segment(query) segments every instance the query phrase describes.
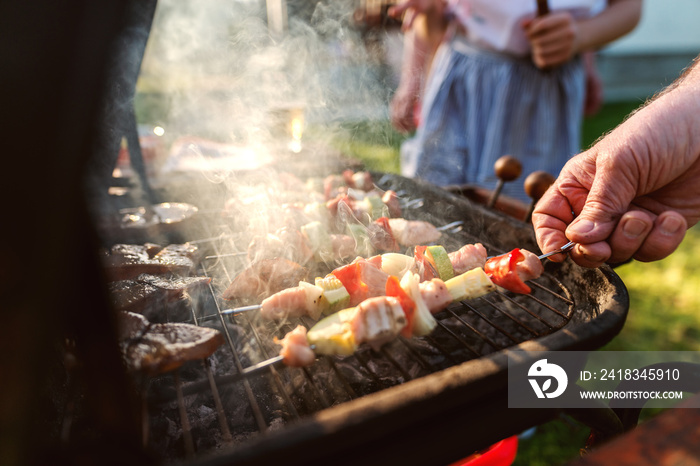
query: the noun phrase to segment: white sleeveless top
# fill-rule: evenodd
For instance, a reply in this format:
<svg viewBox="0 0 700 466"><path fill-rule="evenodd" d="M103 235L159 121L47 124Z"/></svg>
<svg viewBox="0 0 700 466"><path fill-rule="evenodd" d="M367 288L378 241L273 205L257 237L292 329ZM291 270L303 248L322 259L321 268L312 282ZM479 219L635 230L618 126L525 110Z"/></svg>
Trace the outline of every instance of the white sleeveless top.
<svg viewBox="0 0 700 466"><path fill-rule="evenodd" d="M458 21L466 29L467 39L473 44L480 47L517 56L529 55L530 47L521 24L524 20L534 18L536 14L537 6L537 0L448 0L448 11L453 14ZM549 0L550 11L567 10L576 18L586 18L598 13L606 4L606 0Z"/></svg>

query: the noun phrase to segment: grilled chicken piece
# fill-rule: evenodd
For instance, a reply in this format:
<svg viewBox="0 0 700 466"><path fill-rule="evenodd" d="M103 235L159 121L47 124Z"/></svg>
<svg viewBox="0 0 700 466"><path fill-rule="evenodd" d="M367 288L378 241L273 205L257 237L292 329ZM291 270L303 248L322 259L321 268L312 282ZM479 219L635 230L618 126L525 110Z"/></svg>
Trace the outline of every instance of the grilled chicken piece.
<svg viewBox="0 0 700 466"><path fill-rule="evenodd" d="M261 304L261 315L264 319L271 320L280 320L289 317L297 317L309 315L307 295L305 289L299 286L282 290L264 299ZM313 317L318 319L318 314ZM320 308L317 312L320 313Z"/></svg>
<svg viewBox="0 0 700 466"><path fill-rule="evenodd" d="M350 323L353 335L357 344L365 342L377 350L384 344L397 338L402 329L406 326L407 322L405 314L397 298L382 296L379 297L369 298L358 305Z"/></svg>
<svg viewBox="0 0 700 466"><path fill-rule="evenodd" d="M453 302L453 298L449 292L444 281L438 278L435 278L429 281L422 282L419 284L420 294L425 304L432 314L434 314L444 309Z"/></svg>
<svg viewBox="0 0 700 466"><path fill-rule="evenodd" d="M112 247L109 253L102 258L109 281L133 279L144 273L151 274L173 274L183 276L188 275L194 268L198 250L196 245L186 244L173 244L160 249L153 245L133 245L119 244Z"/></svg>
<svg viewBox="0 0 700 466"><path fill-rule="evenodd" d="M516 265L516 272L523 282L524 281L531 280L539 277L545 271L542 262L536 254L524 249L520 249L520 251L525 257L525 259Z"/></svg>
<svg viewBox="0 0 700 466"><path fill-rule="evenodd" d="M459 275L475 268L484 267L487 257L487 251L481 243L476 243L474 244L467 244L458 250L448 254L450 260L452 264L455 275Z"/></svg>
<svg viewBox="0 0 700 466"><path fill-rule="evenodd" d="M408 246L423 245L433 243L441 237L441 232L435 226L428 222L415 220L408 220L401 218L389 218L388 221L392 233L397 242L404 246Z"/></svg>
<svg viewBox="0 0 700 466"><path fill-rule="evenodd" d="M307 340L307 329L299 324L295 329L285 335L281 341L275 336L274 342L282 346L280 353L283 358L284 364L294 367L303 367L311 365L315 361L316 357Z"/></svg>
<svg viewBox="0 0 700 466"><path fill-rule="evenodd" d="M222 294L223 299L228 300L238 299L245 301L253 301L257 302L281 290L295 286L301 281L306 279L308 270L297 263L283 258L275 258L258 261L250 265L234 278L231 283Z"/></svg>
<svg viewBox="0 0 700 466"><path fill-rule="evenodd" d="M131 313L119 312L119 335L121 339L120 345L126 365L130 370L142 372L148 375L156 375L171 371L178 368L187 361L208 358L224 341L223 335L215 329L182 323L149 324L146 319Z"/></svg>

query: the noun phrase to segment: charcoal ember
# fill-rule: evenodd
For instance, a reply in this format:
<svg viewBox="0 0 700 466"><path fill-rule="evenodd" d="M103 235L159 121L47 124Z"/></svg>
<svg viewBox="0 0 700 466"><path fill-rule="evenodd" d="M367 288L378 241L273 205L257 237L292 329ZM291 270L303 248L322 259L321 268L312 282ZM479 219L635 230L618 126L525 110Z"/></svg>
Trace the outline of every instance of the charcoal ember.
<svg viewBox="0 0 700 466"><path fill-rule="evenodd" d="M463 361L475 358L479 354L487 354L495 350L485 342L480 335L478 328L481 324L478 317L474 314L464 313L458 318L452 316L439 319L440 325L430 335L430 341L434 342L435 346L440 348L453 362L459 361ZM480 353L480 351L485 351L485 353Z"/></svg>
<svg viewBox="0 0 700 466"><path fill-rule="evenodd" d="M265 424L286 423L293 416L281 393L281 389L269 373L263 373L230 383L221 383L226 377L239 373L237 362L244 368L252 365L267 358L256 343L254 333L238 325L227 323L225 328L219 325L214 326L222 333L228 333L234 348L236 357L229 347L222 348L207 359L207 363L214 377L220 381L217 385L217 391L226 414L226 422L238 441L254 435L260 431L257 412ZM227 442L221 434L221 427L218 417L212 417L210 409L214 409L213 396L207 380L206 367L202 364L187 363L177 371L185 394L184 401L189 423L193 426L192 431L195 444L200 446L216 444L218 448ZM175 400L175 385L172 378L167 376L154 379L148 393L157 398ZM175 423L180 423L175 401L170 401L161 415L172 418ZM197 386L193 393L187 388L191 386ZM164 443L161 447L167 447L171 443ZM208 437L204 441L198 437ZM202 411L201 406L208 407Z"/></svg>
<svg viewBox="0 0 700 466"><path fill-rule="evenodd" d="M295 409L299 415L304 416L321 410L331 405L325 393L319 389L308 371L300 368L286 368L281 375L284 387L294 405Z"/></svg>
<svg viewBox="0 0 700 466"><path fill-rule="evenodd" d="M307 369L310 374L311 380L315 385L317 391L321 393L327 404L334 405L349 401L357 396L344 377L338 368L334 360L335 358L323 356L318 359L315 364Z"/></svg>
<svg viewBox="0 0 700 466"><path fill-rule="evenodd" d="M449 360L445 353L441 351L429 337L416 338L406 339L406 344L411 347L412 351L416 353L431 367L430 372L434 372L436 368L445 368L449 366Z"/></svg>
<svg viewBox="0 0 700 466"><path fill-rule="evenodd" d="M414 352L407 351L407 346L412 343L404 343L401 341L396 341L388 345L386 345L381 349L386 358L390 358L405 372L409 379L415 379L433 372L434 368L420 353L417 349L418 347L412 347Z"/></svg>
<svg viewBox="0 0 700 466"><path fill-rule="evenodd" d="M372 377L378 380L383 387L387 388L407 381L406 375L396 367L391 360L386 357L382 352L372 352L366 351L367 355L362 357L366 359L364 363L368 370L373 374Z"/></svg>

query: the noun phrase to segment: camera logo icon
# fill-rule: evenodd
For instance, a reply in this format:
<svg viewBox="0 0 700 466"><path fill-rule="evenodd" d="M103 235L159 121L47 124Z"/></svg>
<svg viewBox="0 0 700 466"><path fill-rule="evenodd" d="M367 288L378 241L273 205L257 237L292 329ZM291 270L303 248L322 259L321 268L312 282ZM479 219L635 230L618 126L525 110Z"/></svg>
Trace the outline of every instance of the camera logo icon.
<svg viewBox="0 0 700 466"><path fill-rule="evenodd" d="M547 362L547 359L542 359L533 363L528 372L528 379L537 397L541 399L546 398L555 398L559 396L565 391L568 384L568 378L566 372L559 365ZM556 380L556 387L552 387L552 380Z"/></svg>

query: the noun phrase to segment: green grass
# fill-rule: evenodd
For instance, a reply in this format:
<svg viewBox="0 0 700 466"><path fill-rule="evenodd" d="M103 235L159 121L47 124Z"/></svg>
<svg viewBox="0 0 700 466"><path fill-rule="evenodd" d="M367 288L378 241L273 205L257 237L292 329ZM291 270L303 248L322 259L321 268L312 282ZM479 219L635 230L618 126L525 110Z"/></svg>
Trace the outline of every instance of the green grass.
<svg viewBox="0 0 700 466"><path fill-rule="evenodd" d="M700 285L700 264L697 260L700 255L700 228L696 227L689 230L683 242L677 251L663 260L651 263L632 262L619 267L615 270L626 285L630 295L630 309L626 324L622 331L605 349L619 351L625 350L640 351L650 350L667 351L696 351L700 350Z"/></svg>
<svg viewBox="0 0 700 466"><path fill-rule="evenodd" d="M332 142L333 146L344 154L360 160L367 169L388 173L400 173L399 158L400 146L405 137L394 130L389 121L365 122L343 123Z"/></svg>

